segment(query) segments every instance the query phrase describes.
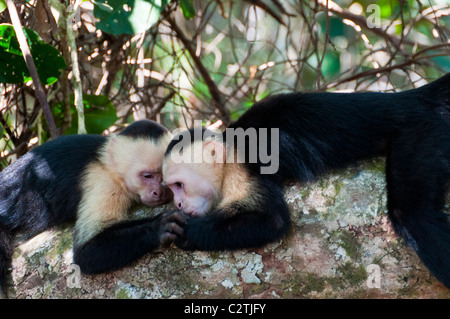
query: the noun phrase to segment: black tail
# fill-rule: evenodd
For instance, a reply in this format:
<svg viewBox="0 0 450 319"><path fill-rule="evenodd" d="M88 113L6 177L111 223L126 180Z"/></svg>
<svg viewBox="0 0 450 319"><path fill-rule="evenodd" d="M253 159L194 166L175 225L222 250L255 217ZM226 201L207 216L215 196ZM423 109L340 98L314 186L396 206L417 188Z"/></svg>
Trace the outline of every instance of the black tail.
<svg viewBox="0 0 450 319"><path fill-rule="evenodd" d="M431 97L440 101L450 107L450 73L448 73L440 78L420 88L420 89L425 91L429 93L430 97Z"/></svg>
<svg viewBox="0 0 450 319"><path fill-rule="evenodd" d="M8 229L1 225L0 226L0 298L6 297L5 289L7 273L11 263L11 258L14 246L13 243L13 236L12 232Z"/></svg>
<svg viewBox="0 0 450 319"><path fill-rule="evenodd" d="M422 118L413 129L401 131L400 135L391 141L391 150L387 158L386 172L388 195L388 205L389 215L396 232L406 240L438 280L439 280L450 289L450 215L445 213L446 196L450 180L450 126L431 116Z"/></svg>
<svg viewBox="0 0 450 319"><path fill-rule="evenodd" d="M450 288L450 215L441 212L429 211L418 214L413 214L406 216L401 216L397 221L393 220L395 229L408 243L416 252L423 262L438 280L442 282L446 287Z"/></svg>

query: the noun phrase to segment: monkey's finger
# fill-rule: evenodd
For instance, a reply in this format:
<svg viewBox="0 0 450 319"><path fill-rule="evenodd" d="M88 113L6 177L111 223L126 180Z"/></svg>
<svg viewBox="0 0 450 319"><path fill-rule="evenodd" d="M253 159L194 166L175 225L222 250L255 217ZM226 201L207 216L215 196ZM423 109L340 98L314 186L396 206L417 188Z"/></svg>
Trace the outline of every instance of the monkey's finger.
<svg viewBox="0 0 450 319"><path fill-rule="evenodd" d="M168 245L176 239L177 237L174 233L168 232L163 232L160 236L160 244L163 245Z"/></svg>
<svg viewBox="0 0 450 319"><path fill-rule="evenodd" d="M182 212L179 212L172 215L171 216L171 221L173 221L179 224L180 225L184 226L190 218L188 215Z"/></svg>
<svg viewBox="0 0 450 319"><path fill-rule="evenodd" d="M169 223L174 221L178 221L180 224L184 224L187 219L189 216L178 210L168 210L170 211L166 211L159 215L159 219L161 224Z"/></svg>
<svg viewBox="0 0 450 319"><path fill-rule="evenodd" d="M170 232L174 234L178 237L182 237L184 234L184 230L179 224L175 223L170 223L167 227L167 228Z"/></svg>
<svg viewBox="0 0 450 319"><path fill-rule="evenodd" d="M196 249L195 245L191 245L193 244L184 236L182 237L178 237L174 240L174 244L179 248L185 250L192 251Z"/></svg>

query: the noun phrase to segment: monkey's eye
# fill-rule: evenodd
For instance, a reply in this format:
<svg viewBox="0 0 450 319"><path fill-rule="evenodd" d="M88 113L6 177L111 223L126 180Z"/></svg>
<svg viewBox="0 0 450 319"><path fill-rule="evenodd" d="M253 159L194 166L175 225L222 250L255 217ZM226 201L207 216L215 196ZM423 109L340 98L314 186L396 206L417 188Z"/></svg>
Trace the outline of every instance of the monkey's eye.
<svg viewBox="0 0 450 319"><path fill-rule="evenodd" d="M153 174L145 173L142 175L145 179L150 179L154 178L154 175Z"/></svg>
<svg viewBox="0 0 450 319"><path fill-rule="evenodd" d="M181 182L178 182L174 183L174 184L177 190L178 189L182 189L183 188L183 184Z"/></svg>

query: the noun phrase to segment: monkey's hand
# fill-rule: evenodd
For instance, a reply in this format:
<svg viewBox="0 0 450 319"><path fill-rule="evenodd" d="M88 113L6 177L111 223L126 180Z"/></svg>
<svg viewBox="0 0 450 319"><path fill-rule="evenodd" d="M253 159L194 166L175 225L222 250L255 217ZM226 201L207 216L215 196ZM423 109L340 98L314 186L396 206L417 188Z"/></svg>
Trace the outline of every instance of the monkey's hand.
<svg viewBox="0 0 450 319"><path fill-rule="evenodd" d="M169 243L179 238L184 237L184 230L183 228L189 218L189 216L177 210L171 210L165 212L159 216L159 235L160 243L164 245Z"/></svg>
<svg viewBox="0 0 450 319"><path fill-rule="evenodd" d="M202 237L207 233L211 231L215 233L215 225L210 220L210 216L192 217L181 211L176 212L181 215L185 215L185 222L183 226L183 230L181 234L176 236L174 243L178 248L191 251L196 250L203 250L199 244L199 240L203 242ZM209 238L207 234L206 237Z"/></svg>

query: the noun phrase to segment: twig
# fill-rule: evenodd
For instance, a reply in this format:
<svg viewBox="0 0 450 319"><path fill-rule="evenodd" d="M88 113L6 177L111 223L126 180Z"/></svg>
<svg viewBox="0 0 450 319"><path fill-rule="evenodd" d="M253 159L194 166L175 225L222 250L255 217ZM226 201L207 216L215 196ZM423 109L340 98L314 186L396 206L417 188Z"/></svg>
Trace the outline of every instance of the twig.
<svg viewBox="0 0 450 319"><path fill-rule="evenodd" d="M394 36L391 35L384 31L380 28L374 27L376 28L371 28L368 26L366 18L360 15L353 14L347 10L345 10L332 1L326 0L319 0L319 4L323 7L327 7L329 11L343 19L347 19L352 21L363 29L364 29L384 38L388 42L392 44L397 48L399 48L401 44L414 45L414 41L404 39L406 40L401 41Z"/></svg>
<svg viewBox="0 0 450 319"><path fill-rule="evenodd" d="M156 115L160 113L160 112L164 107L168 101L174 97L175 93L175 91L171 91L170 93L161 100L155 109L151 111L151 112L148 116L149 119L152 119L157 116Z"/></svg>
<svg viewBox="0 0 450 319"><path fill-rule="evenodd" d="M192 47L191 42L177 25L170 15L169 17L168 15L167 20L172 28L175 32L178 38L189 53L192 59L200 74L205 82L212 97L214 103L221 116L222 121L227 125L230 123L230 114L228 110L224 105L222 95L218 88L214 82L211 78L208 71L202 63L199 57L195 53L195 51Z"/></svg>
<svg viewBox="0 0 450 319"><path fill-rule="evenodd" d="M363 71L359 73L351 75L327 86L329 88L335 87L343 83L359 79L365 77L372 76L383 73L390 72L395 69L401 69L407 66L414 64L420 64L419 60L426 60L438 56L442 56L445 54L438 54L434 55L426 56L412 58L398 64L382 67L380 68Z"/></svg>
<svg viewBox="0 0 450 319"><path fill-rule="evenodd" d="M26 38L15 6L13 0L6 0L7 7L9 12L10 16L23 56L32 79L35 89L36 96L41 106L50 131L51 137L56 138L59 134L54 120L42 85L40 79Z"/></svg>
<svg viewBox="0 0 450 319"><path fill-rule="evenodd" d="M83 134L87 133L85 125L83 98L82 85L79 65L78 58L78 52L76 44L75 34L73 28L73 20L81 3L81 0L76 0L74 6L70 5L67 9L67 41L69 45L70 49L72 64L73 79L74 91L74 103L76 107L78 116L78 134Z"/></svg>
<svg viewBox="0 0 450 319"><path fill-rule="evenodd" d="M246 0L251 4L257 6L265 11L282 25L286 26L281 17L265 3L259 0Z"/></svg>
<svg viewBox="0 0 450 319"><path fill-rule="evenodd" d="M82 0L75 0L75 4L71 4L67 7L57 0L49 0L52 6L58 10L61 16L58 22L61 28L66 31L66 35L67 43L70 49L70 54L73 78L74 98L74 103L77 110L78 120L78 134L83 134L87 133L85 123L83 99L82 84L78 59L78 54L74 30L73 29L73 20L81 4Z"/></svg>

